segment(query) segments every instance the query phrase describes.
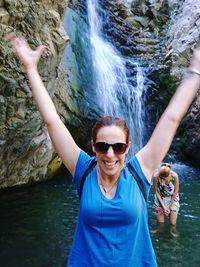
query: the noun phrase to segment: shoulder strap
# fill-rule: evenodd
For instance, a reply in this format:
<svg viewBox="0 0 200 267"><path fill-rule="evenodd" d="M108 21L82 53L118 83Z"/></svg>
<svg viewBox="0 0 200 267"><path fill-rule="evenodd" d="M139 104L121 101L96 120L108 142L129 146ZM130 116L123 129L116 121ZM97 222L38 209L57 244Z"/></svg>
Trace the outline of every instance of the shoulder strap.
<svg viewBox="0 0 200 267"><path fill-rule="evenodd" d="M90 163L88 167L85 171L83 175L81 180L80 187L79 199L81 199L82 192L84 184L85 181L87 176L92 170L97 163L96 159L94 158Z"/></svg>
<svg viewBox="0 0 200 267"><path fill-rule="evenodd" d="M139 176L136 171L133 165L130 164L130 161L127 165L128 168L133 177L136 181L140 190L141 190L142 194L144 198L145 202L147 202L147 197L145 193L143 184L140 177Z"/></svg>

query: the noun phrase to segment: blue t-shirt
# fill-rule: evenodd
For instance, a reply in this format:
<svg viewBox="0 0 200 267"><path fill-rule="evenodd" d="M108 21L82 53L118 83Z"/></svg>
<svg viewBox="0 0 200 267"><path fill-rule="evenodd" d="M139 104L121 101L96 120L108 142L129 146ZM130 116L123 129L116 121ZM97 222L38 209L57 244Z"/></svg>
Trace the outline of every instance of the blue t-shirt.
<svg viewBox="0 0 200 267"><path fill-rule="evenodd" d="M67 266L72 267L153 267L157 266L155 255L152 245L148 227L147 216L147 209L145 200L135 180L126 167L122 170L114 198L108 199L103 195L99 187L97 177L97 168L96 165L86 178L83 189L81 199L79 210L78 220L73 243L69 257ZM80 187L80 182L84 172L87 168L92 159L90 156L81 150L77 164L74 179L79 193ZM131 161L142 180L147 196L149 192L150 185L143 173L136 157L132 157Z"/></svg>

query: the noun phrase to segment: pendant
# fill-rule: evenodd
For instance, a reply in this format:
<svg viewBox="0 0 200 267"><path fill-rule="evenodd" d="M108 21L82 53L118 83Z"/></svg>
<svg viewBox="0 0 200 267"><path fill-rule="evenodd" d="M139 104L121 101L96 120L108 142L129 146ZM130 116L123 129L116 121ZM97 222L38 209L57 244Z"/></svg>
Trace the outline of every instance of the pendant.
<svg viewBox="0 0 200 267"><path fill-rule="evenodd" d="M103 184L101 182L101 185L105 194L107 193L107 192Z"/></svg>

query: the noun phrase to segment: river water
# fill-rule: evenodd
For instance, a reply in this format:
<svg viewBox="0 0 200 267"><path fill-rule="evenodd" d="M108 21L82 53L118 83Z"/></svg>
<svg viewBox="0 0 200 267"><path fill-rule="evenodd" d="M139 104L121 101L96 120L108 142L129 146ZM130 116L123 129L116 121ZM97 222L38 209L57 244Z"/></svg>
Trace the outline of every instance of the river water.
<svg viewBox="0 0 200 267"><path fill-rule="evenodd" d="M55 180L47 183L40 184L27 188L5 191L0 191L0 209L1 213L0 220L0 267L64 267L70 248L77 218L78 202L75 189L70 177L62 175ZM181 208L177 225L178 237L174 237L170 235L169 228L166 220L165 226L162 233L157 233L151 234L158 261L160 267L168 267L172 266L177 267L200 267L200 209L199 205L200 191L199 176L200 178L200 171L181 164L174 164L175 168L180 176L180 188ZM157 230L154 211L152 207L153 191L151 190L149 201L149 224L150 230Z"/></svg>

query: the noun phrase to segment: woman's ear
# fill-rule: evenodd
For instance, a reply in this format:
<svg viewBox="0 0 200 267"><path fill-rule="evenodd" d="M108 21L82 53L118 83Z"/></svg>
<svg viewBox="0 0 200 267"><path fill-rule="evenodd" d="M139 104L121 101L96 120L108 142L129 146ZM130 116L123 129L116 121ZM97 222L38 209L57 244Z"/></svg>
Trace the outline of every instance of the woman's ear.
<svg viewBox="0 0 200 267"><path fill-rule="evenodd" d="M95 153L96 153L93 140L91 140L92 151Z"/></svg>
<svg viewBox="0 0 200 267"><path fill-rule="evenodd" d="M128 154L129 150L131 146L131 141L129 141L128 146L127 146L125 154Z"/></svg>

